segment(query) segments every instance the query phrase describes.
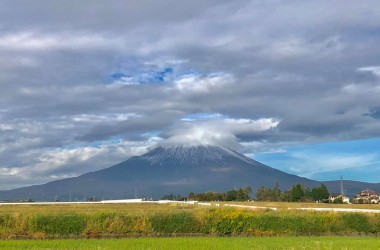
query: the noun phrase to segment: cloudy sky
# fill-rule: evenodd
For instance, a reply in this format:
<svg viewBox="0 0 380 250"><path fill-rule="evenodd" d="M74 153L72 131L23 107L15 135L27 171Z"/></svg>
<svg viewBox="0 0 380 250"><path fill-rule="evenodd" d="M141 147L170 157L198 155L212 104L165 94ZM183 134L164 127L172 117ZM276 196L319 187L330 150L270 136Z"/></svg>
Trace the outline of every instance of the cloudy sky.
<svg viewBox="0 0 380 250"><path fill-rule="evenodd" d="M345 178L380 183L380 39L380 4L378 0L313 1L295 0L179 1L175 0L83 1L0 1L0 190L46 182L108 167L133 155L138 155L159 144L198 143L216 144L230 147L273 167L292 173L320 180Z"/></svg>

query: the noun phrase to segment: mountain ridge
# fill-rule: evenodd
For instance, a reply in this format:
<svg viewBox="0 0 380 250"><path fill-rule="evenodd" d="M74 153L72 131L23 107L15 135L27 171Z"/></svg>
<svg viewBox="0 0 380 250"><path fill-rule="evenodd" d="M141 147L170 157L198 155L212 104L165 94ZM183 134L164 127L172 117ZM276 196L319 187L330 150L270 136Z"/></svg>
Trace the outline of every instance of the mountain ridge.
<svg viewBox="0 0 380 250"><path fill-rule="evenodd" d="M310 187L318 186L323 183L329 187L336 189L336 182L320 182L284 172L256 161L228 148L209 145L185 146L157 147L140 156L134 156L120 163L110 167L75 177L59 180L43 184L4 191L0 191L0 200L18 200L22 199L45 200L51 200L58 196L60 200L82 200L86 197L92 196L102 199L135 198L134 196L160 198L163 194L173 193L186 195L190 192L225 191L238 187L251 186L254 190L261 186L273 186L278 182L284 191L295 184L300 183ZM353 183L356 189L361 186Z"/></svg>

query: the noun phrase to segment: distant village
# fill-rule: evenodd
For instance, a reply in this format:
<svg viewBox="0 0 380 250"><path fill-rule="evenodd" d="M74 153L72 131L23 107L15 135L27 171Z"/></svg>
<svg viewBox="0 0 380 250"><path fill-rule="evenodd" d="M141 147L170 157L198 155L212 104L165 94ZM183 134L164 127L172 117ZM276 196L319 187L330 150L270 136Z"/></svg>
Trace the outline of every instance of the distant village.
<svg viewBox="0 0 380 250"><path fill-rule="evenodd" d="M326 200L324 200L324 202L329 203L344 203L349 204L347 203L358 204L379 204L380 198L379 194L372 190L367 189L360 192L352 199L350 201L350 198L342 194L330 194L329 198Z"/></svg>
<svg viewBox="0 0 380 250"><path fill-rule="evenodd" d="M360 192L353 198L350 201L350 198L345 195L342 176L341 175L340 182L340 192L339 194L335 194L331 193L328 199L324 202L331 203L344 203L349 204L347 203L358 204L379 204L380 198L379 194L372 190L367 189Z"/></svg>

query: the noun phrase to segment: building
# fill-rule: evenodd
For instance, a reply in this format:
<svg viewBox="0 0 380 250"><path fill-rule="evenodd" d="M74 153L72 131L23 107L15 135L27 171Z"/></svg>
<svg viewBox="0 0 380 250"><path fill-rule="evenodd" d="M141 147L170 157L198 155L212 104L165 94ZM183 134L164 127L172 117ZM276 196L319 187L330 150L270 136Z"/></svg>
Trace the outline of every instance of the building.
<svg viewBox="0 0 380 250"><path fill-rule="evenodd" d="M349 197L346 196L341 194L332 194L334 193L330 194L328 200L327 198L327 203L344 203L348 204L350 201Z"/></svg>
<svg viewBox="0 0 380 250"><path fill-rule="evenodd" d="M353 203L360 204L378 204L380 200L380 198L379 194L372 190L367 190L369 189L365 190L364 190L357 194L355 198L353 199Z"/></svg>

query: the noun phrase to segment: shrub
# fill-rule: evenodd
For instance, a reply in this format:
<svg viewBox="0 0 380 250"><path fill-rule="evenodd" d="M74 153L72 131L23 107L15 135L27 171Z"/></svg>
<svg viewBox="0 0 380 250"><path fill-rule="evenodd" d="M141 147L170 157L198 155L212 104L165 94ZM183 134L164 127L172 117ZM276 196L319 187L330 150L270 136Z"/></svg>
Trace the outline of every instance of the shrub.
<svg viewBox="0 0 380 250"><path fill-rule="evenodd" d="M342 214L341 217L345 226L345 230L349 232L366 232L364 233L372 232L373 228L370 223L369 220L368 216L364 214L354 213L349 213L347 214Z"/></svg>
<svg viewBox="0 0 380 250"><path fill-rule="evenodd" d="M31 220L30 225L30 229L32 233L43 233L51 235L79 235L84 231L85 227L85 220L83 216L77 215L37 215Z"/></svg>
<svg viewBox="0 0 380 250"><path fill-rule="evenodd" d="M154 215L150 217L151 227L152 225L153 232L158 233L168 234L177 233L194 233L198 232L198 222L192 214L186 213L178 213L180 214L164 215Z"/></svg>

